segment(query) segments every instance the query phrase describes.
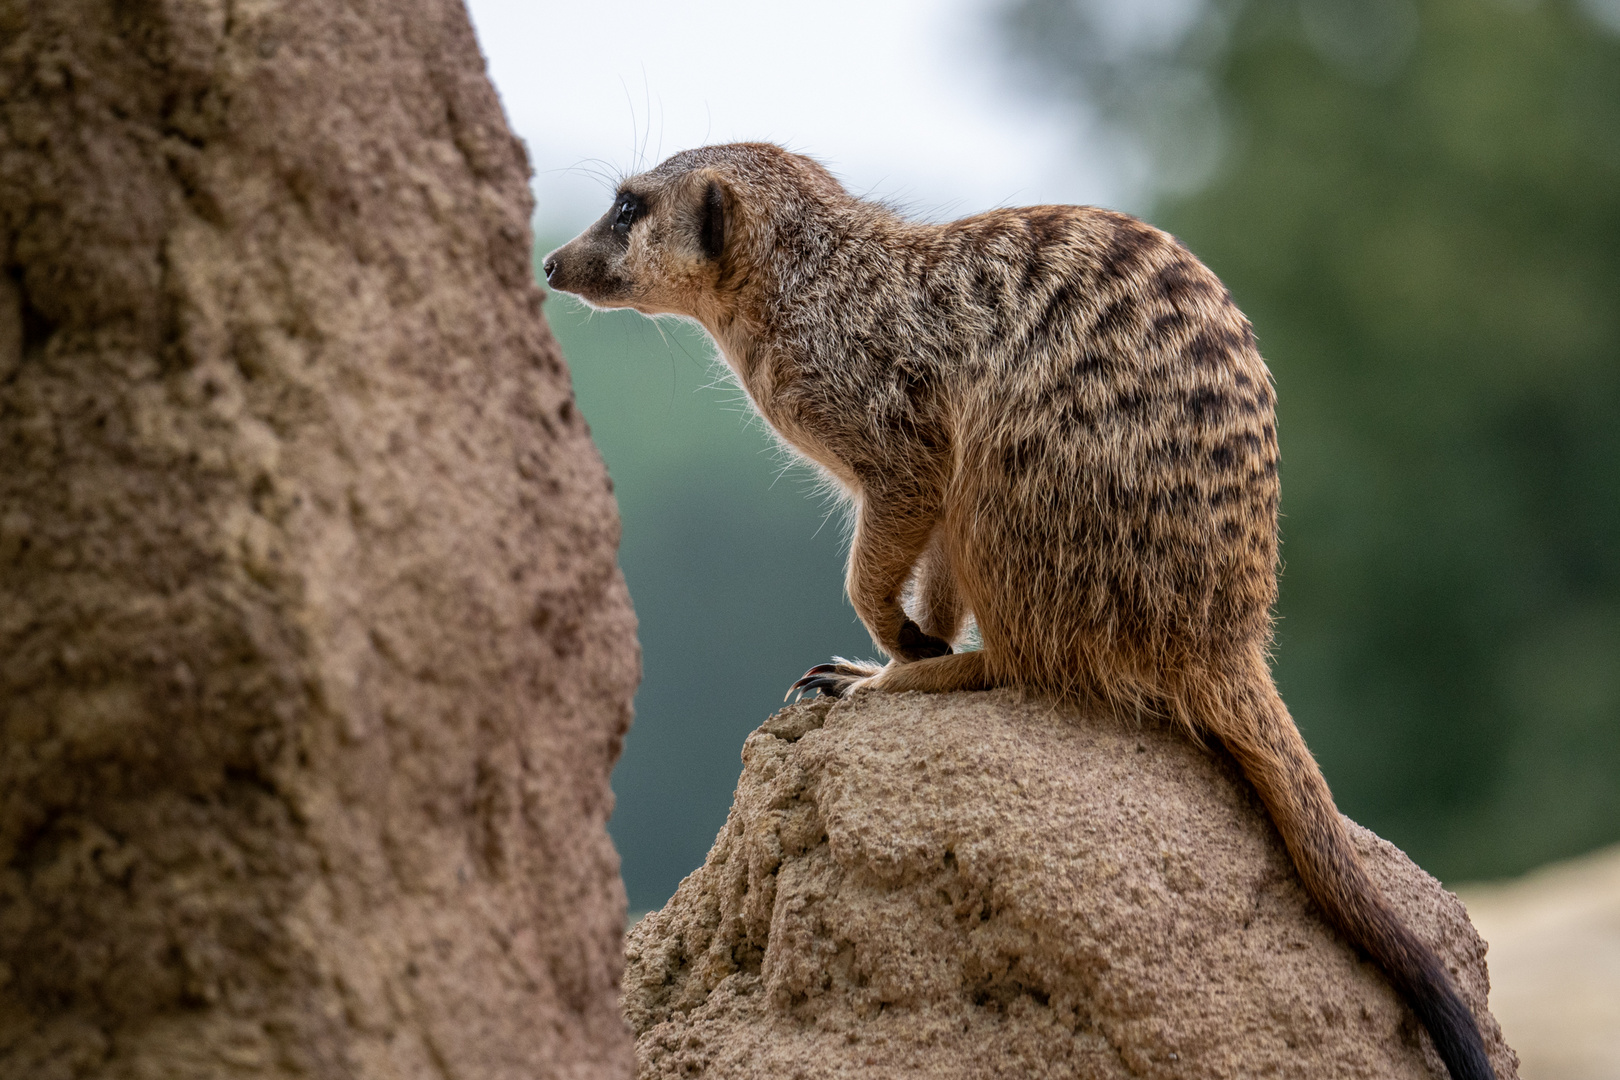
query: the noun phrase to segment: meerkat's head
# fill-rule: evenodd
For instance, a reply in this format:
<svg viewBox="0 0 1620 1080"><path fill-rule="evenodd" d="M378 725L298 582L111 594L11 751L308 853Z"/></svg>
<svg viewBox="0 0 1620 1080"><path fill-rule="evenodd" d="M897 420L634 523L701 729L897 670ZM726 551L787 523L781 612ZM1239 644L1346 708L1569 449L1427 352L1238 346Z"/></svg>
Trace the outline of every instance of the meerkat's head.
<svg viewBox="0 0 1620 1080"><path fill-rule="evenodd" d="M795 222L794 235L803 235L803 218L817 206L848 198L837 181L816 162L769 144L729 144L680 152L650 171L623 180L607 213L573 240L547 255L541 264L549 287L577 295L597 308L631 307L645 314L677 314L693 317L710 326L726 321L743 288L762 274L783 237L783 222Z"/></svg>

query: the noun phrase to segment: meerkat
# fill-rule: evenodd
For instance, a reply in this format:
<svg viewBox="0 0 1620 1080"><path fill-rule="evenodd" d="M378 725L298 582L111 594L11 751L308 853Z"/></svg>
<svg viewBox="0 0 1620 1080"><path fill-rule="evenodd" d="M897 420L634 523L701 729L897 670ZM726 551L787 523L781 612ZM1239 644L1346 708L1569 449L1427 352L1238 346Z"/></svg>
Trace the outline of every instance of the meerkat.
<svg viewBox="0 0 1620 1080"><path fill-rule="evenodd" d="M836 662L814 666L789 692L949 692L1010 686L1066 700L1167 717L1197 739L1217 738L1236 759L1273 819L1307 891L1331 921L1376 960L1426 1028L1454 1080L1495 1080L1475 1021L1434 951L1401 922L1361 867L1325 781L1274 686L1269 661L1277 583L1278 454L1273 387L1250 325L1218 278L1171 236L1125 214L1072 205L997 210L946 224L921 224L851 195L817 162L765 143L688 150L623 183L606 215L542 262L548 284L598 307L685 316L705 328L754 406L784 441L834 479L852 503L854 526L845 587L887 665ZM956 652L969 618L976 622L980 648Z"/></svg>

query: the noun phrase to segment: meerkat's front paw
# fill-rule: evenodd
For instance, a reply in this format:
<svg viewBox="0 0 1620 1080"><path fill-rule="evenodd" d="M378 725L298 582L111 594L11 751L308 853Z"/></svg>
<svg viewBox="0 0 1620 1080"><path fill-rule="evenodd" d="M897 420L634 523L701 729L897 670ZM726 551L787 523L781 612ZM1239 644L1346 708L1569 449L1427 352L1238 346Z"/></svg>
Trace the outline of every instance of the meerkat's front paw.
<svg viewBox="0 0 1620 1080"><path fill-rule="evenodd" d="M828 698L842 698L866 681L880 673L884 667L873 663L852 662L836 657L834 662L815 666L792 685L784 699L796 696L800 698L806 693L813 690Z"/></svg>
<svg viewBox="0 0 1620 1080"><path fill-rule="evenodd" d="M894 652L897 659L909 662L951 654L953 650L951 644L943 639L931 636L924 632L917 623L907 618L901 626L898 637L898 649Z"/></svg>

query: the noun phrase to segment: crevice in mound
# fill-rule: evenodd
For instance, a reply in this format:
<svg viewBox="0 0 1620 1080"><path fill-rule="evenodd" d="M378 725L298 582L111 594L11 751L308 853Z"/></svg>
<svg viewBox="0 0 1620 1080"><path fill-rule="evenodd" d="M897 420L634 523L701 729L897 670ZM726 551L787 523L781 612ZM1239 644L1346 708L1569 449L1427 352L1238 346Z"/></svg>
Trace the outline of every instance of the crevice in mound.
<svg viewBox="0 0 1620 1080"><path fill-rule="evenodd" d="M20 268L8 268L7 273L11 280L18 302L18 315L20 326L20 352L23 357L38 355L59 328L59 323L45 314L35 304L26 286Z"/></svg>
<svg viewBox="0 0 1620 1080"><path fill-rule="evenodd" d="M1024 978L1016 974L1016 964L1013 970L1001 975L970 980L963 985L966 998L977 1008L1000 1014L1008 1013L1013 1003L1024 998L1040 1009L1051 1009L1051 993L1037 980Z"/></svg>

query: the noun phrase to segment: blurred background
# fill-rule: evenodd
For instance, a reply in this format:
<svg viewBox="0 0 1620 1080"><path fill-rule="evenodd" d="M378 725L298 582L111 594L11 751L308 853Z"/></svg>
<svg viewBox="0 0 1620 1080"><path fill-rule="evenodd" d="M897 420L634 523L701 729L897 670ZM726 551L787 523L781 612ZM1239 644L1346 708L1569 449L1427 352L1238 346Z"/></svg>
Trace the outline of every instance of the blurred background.
<svg viewBox="0 0 1620 1080"><path fill-rule="evenodd" d="M572 236L607 208L615 179L699 143L763 137L818 156L853 189L938 221L1001 205L1080 201L1130 210L1175 233L1225 280L1255 326L1279 390L1284 556L1276 669L1281 688L1346 813L1392 840L1449 886L1506 878L1620 842L1620 0L833 0L808 7L720 2L571 4L476 0L470 6L508 111L535 164L539 252ZM657 907L701 860L726 814L744 740L809 664L873 650L840 593L844 524L751 417L699 332L627 313L589 314L559 295L545 309L573 368L578 397L616 482L624 520L622 562L641 621L646 673L616 786L614 829L633 910ZM1600 852L1577 864L1607 932L1610 970L1620 972L1620 879ZM1620 988L1608 981L1606 1071L1557 1075L1620 1075ZM1464 891L1482 911L1520 911L1521 885Z"/></svg>

